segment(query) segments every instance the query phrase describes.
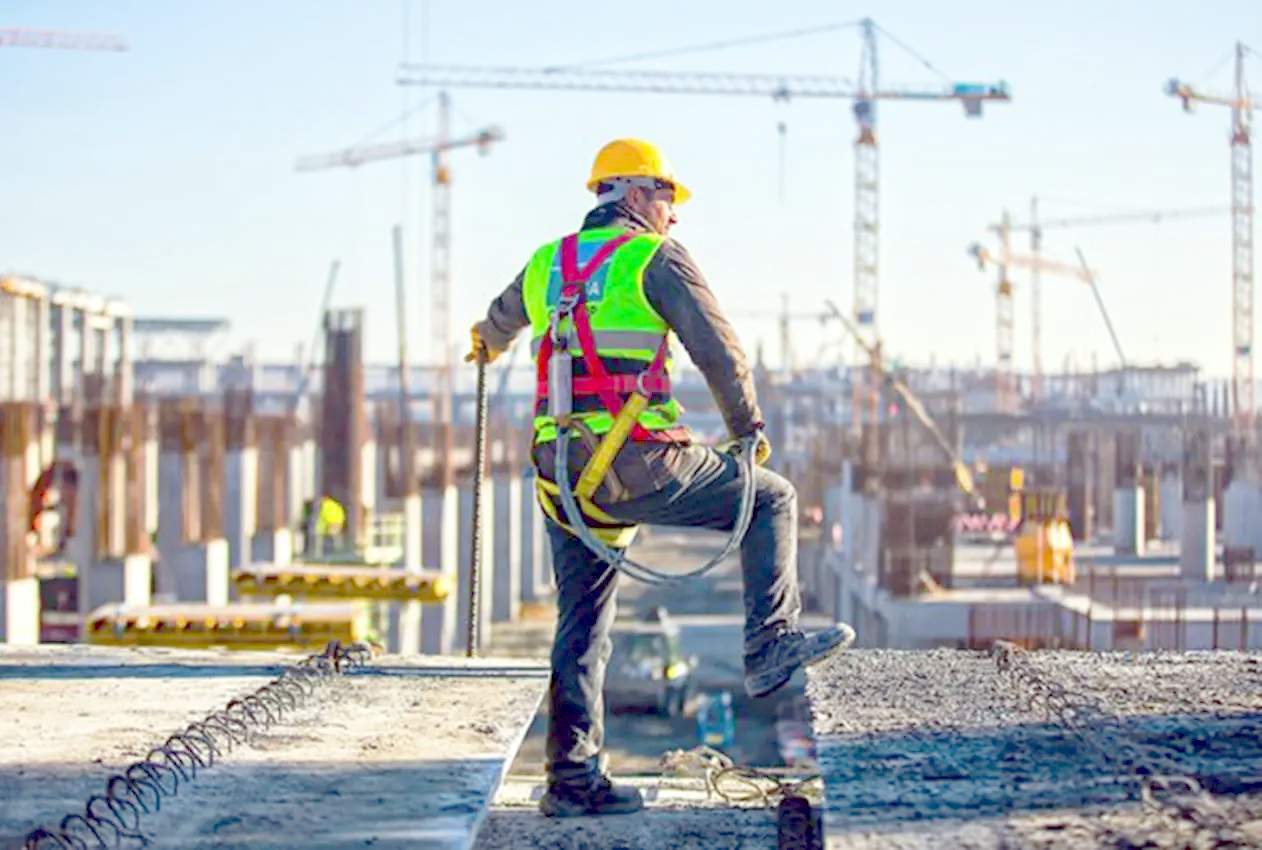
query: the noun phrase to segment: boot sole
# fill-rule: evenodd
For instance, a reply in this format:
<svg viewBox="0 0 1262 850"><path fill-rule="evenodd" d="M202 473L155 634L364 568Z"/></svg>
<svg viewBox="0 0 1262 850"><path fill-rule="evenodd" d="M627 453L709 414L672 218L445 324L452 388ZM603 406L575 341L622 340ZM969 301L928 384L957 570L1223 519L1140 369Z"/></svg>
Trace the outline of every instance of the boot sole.
<svg viewBox="0 0 1262 850"><path fill-rule="evenodd" d="M810 667L821 662L850 647L856 637L852 628L847 627L846 633L843 639L826 651L802 663L780 670L781 674L769 684L757 679L746 677L745 686L747 694L752 698L760 698L768 695L788 683L797 669Z"/></svg>
<svg viewBox="0 0 1262 850"><path fill-rule="evenodd" d="M546 795L540 800L539 809L543 816L553 818L563 818L630 814L643 810L643 801L615 808L609 807L593 810L581 805L555 801Z"/></svg>

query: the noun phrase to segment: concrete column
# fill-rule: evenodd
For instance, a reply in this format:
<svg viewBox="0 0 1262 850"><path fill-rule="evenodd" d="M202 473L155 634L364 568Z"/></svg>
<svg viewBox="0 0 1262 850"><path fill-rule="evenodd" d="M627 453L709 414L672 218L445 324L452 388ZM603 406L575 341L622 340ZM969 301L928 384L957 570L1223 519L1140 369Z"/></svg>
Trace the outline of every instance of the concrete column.
<svg viewBox="0 0 1262 850"><path fill-rule="evenodd" d="M179 553L186 545L185 532L185 489L184 476L187 465L186 455L180 450L164 445L159 453L157 490L160 507L158 514L157 542L160 564L156 577L156 590L161 597L174 598L177 592L174 565Z"/></svg>
<svg viewBox="0 0 1262 850"><path fill-rule="evenodd" d="M29 465L30 446L36 441L35 405L16 402L0 403L0 642L30 645L39 642L40 601L38 580L34 576L34 562L26 537L30 484L34 482ZM38 475L38 467L32 471Z"/></svg>
<svg viewBox="0 0 1262 850"><path fill-rule="evenodd" d="M550 560L545 553L545 535L542 513L536 502L535 487L535 473L533 468L527 468L522 476L520 497L521 527L521 598L524 603L536 601L546 594L552 572Z"/></svg>
<svg viewBox="0 0 1262 850"><path fill-rule="evenodd" d="M1213 486L1211 438L1207 429L1195 428L1184 431L1183 439L1180 503L1182 514L1180 518L1180 572L1183 577L1199 581L1212 581L1215 564L1215 503Z"/></svg>
<svg viewBox="0 0 1262 850"><path fill-rule="evenodd" d="M227 540L220 538L188 545L178 552L173 564L175 576L177 598L182 601L203 602L213 605L227 605L229 594L229 551Z"/></svg>
<svg viewBox="0 0 1262 850"><path fill-rule="evenodd" d="M418 572L424 570L422 552L422 526L423 516L421 496L417 493L405 493L402 499L403 521L404 525L403 566L407 571ZM396 635L391 650L403 654L411 654L419 652L422 646L423 605L416 602L408 602L397 606L397 626L394 630Z"/></svg>
<svg viewBox="0 0 1262 850"><path fill-rule="evenodd" d="M1116 553L1142 555L1145 550L1145 501L1142 487L1132 486L1130 487L1119 487L1114 490L1113 506L1114 526L1114 545Z"/></svg>
<svg viewBox="0 0 1262 850"><path fill-rule="evenodd" d="M1224 547L1235 548L1253 547L1255 560L1262 558L1262 487L1256 482L1236 477L1228 486L1224 494L1222 530Z"/></svg>
<svg viewBox="0 0 1262 850"><path fill-rule="evenodd" d="M258 527L257 507L259 462L251 390L247 388L230 388L224 395L224 424L225 449L222 500L223 533L228 545L230 569L240 566L252 555L252 539Z"/></svg>
<svg viewBox="0 0 1262 850"><path fill-rule="evenodd" d="M277 529L258 533L251 539L250 560L257 563L269 563L277 565L287 565L294 562L295 534L289 529Z"/></svg>
<svg viewBox="0 0 1262 850"><path fill-rule="evenodd" d="M1115 551L1120 554L1142 555L1145 551L1146 537L1145 497L1141 476L1141 434L1135 430L1124 430L1117 433L1114 440L1115 456L1114 461L1115 477L1112 506Z"/></svg>
<svg viewBox="0 0 1262 850"><path fill-rule="evenodd" d="M1184 514L1183 505L1183 487L1181 477L1177 469L1164 469L1161 474L1158 499L1159 510L1158 537L1163 540L1180 540Z"/></svg>
<svg viewBox="0 0 1262 850"><path fill-rule="evenodd" d="M423 563L430 568L435 568L453 577L458 575L460 530L458 514L460 495L455 486L428 488L422 491L421 500L423 526L431 531L422 538ZM451 595L441 603L423 605L422 622L422 652L429 654L451 654L455 648L457 621L457 601L461 591L458 585Z"/></svg>
<svg viewBox="0 0 1262 850"><path fill-rule="evenodd" d="M78 579L79 615L84 616L104 601L98 599L94 585L94 576L99 550L98 544L100 503L101 497L99 487L101 475L100 460L95 447L84 444L84 449L77 460L78 480L76 499L76 523L74 533L67 543L65 552L68 558L75 566Z"/></svg>
<svg viewBox="0 0 1262 850"><path fill-rule="evenodd" d="M488 529L492 529L493 596L489 606L492 622L504 622L516 620L520 614L521 582L522 502L521 479L507 471L492 477L494 525L488 524Z"/></svg>
<svg viewBox="0 0 1262 850"><path fill-rule="evenodd" d="M1182 503L1180 550L1180 572L1183 577L1198 581L1212 581L1214 576L1215 552L1214 516L1215 512L1215 503L1212 497L1198 501Z"/></svg>
<svg viewBox="0 0 1262 850"><path fill-rule="evenodd" d="M229 552L229 566L235 568L246 562L252 556L252 543L257 527L258 452L256 447L247 445L229 449L225 456L224 507L224 532Z"/></svg>
<svg viewBox="0 0 1262 850"><path fill-rule="evenodd" d="M152 560L148 554L135 553L119 558L103 559L94 564L90 578L90 608L95 608L106 604L115 603L143 607L151 604Z"/></svg>
<svg viewBox="0 0 1262 850"><path fill-rule="evenodd" d="M22 579L8 579L0 583L0 644L23 645L34 645L40 642L40 624L41 608L38 579L31 577Z"/></svg>

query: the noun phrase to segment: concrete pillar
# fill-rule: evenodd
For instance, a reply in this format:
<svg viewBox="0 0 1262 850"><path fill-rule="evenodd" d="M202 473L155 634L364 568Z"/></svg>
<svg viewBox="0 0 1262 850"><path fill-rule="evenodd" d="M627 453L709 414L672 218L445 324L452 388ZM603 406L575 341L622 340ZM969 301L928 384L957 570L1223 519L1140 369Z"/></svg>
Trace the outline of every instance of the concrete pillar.
<svg viewBox="0 0 1262 850"><path fill-rule="evenodd" d="M76 521L74 533L68 541L65 550L68 559L75 565L78 581L79 614L83 616L90 612L94 606L102 603L95 594L94 573L99 553L98 538L100 534L99 521L101 503L100 484L101 475L100 460L95 447L85 445L77 460L78 482L76 497Z"/></svg>
<svg viewBox="0 0 1262 850"><path fill-rule="evenodd" d="M40 601L38 580L34 576L34 559L26 538L29 503L29 489L39 469L29 469L30 447L37 439L35 406L29 403L9 402L0 405L0 642L32 645L39 642Z"/></svg>
<svg viewBox="0 0 1262 850"><path fill-rule="evenodd" d="M426 566L454 577L459 573L459 513L460 495L455 486L428 488L422 491L421 502L423 526L431 532L422 536L423 561ZM451 654L456 646L458 600L461 590L458 585L445 601L422 606L422 652L429 654Z"/></svg>
<svg viewBox="0 0 1262 850"><path fill-rule="evenodd" d="M227 605L229 594L229 553L227 540L220 538L184 546L177 554L172 565L174 574L177 598L181 601L202 602L213 605Z"/></svg>
<svg viewBox="0 0 1262 850"><path fill-rule="evenodd" d="M251 540L250 560L257 563L269 563L281 566L294 563L295 535L290 529L276 529L257 533Z"/></svg>
<svg viewBox="0 0 1262 850"><path fill-rule="evenodd" d="M252 555L252 540L258 528L258 452L253 411L253 397L250 389L233 388L224 393L224 410L225 444L222 519L223 533L228 545L230 569L240 566Z"/></svg>
<svg viewBox="0 0 1262 850"><path fill-rule="evenodd" d="M0 643L15 645L34 645L40 642L40 625L41 609L38 578L33 577L21 579L8 579L0 583Z"/></svg>
<svg viewBox="0 0 1262 850"><path fill-rule="evenodd" d="M257 529L258 450L253 446L229 447L225 457L224 508L224 535L228 545L230 567L234 568L242 565L252 557L252 542Z"/></svg>
<svg viewBox="0 0 1262 850"><path fill-rule="evenodd" d="M1113 506L1114 526L1114 549L1119 554L1127 554L1142 555L1145 550L1145 509L1144 492L1141 486L1119 487L1114 490Z"/></svg>
<svg viewBox="0 0 1262 850"><path fill-rule="evenodd" d="M1214 579L1215 549L1214 520L1215 504L1213 499L1208 498L1199 501L1182 503L1180 550L1180 572L1183 577L1198 581L1210 581Z"/></svg>
<svg viewBox="0 0 1262 850"><path fill-rule="evenodd" d="M1163 540L1180 540L1183 519L1185 512L1183 508L1183 489L1181 477L1177 469L1168 468L1162 470L1159 486L1159 495L1158 500L1159 510L1158 537Z"/></svg>
<svg viewBox="0 0 1262 850"><path fill-rule="evenodd" d="M403 553L403 566L407 571L419 572L424 569L422 550L422 501L419 493L411 492L402 497L402 507L404 530ZM423 606L416 602L408 602L397 606L397 625L394 631L396 635L391 651L406 654L421 652L422 641Z"/></svg>
<svg viewBox="0 0 1262 850"><path fill-rule="evenodd" d="M143 607L151 604L152 560L149 555L137 553L118 558L103 559L94 564L90 576L90 609L113 603Z"/></svg>
<svg viewBox="0 0 1262 850"><path fill-rule="evenodd" d="M1204 428L1186 429L1183 436L1180 503L1181 511L1179 534L1180 544L1180 573L1186 578L1201 581L1212 581L1215 562L1215 506L1210 432Z"/></svg>
<svg viewBox="0 0 1262 850"><path fill-rule="evenodd" d="M522 499L520 478L507 471L492 477L494 523L486 525L492 536L493 587L490 613L492 622L504 622L516 620L520 614L521 586Z"/></svg>
<svg viewBox="0 0 1262 850"><path fill-rule="evenodd" d="M552 584L552 572L550 555L547 550L547 538L544 528L543 514L536 501L535 486L535 473L533 468L527 468L522 477L520 490L521 534L521 598L523 602L534 602L547 595Z"/></svg>
<svg viewBox="0 0 1262 850"><path fill-rule="evenodd" d="M1252 547L1255 559L1262 558L1262 486L1248 479L1236 478L1231 481L1224 494L1222 525L1223 543L1225 547L1236 548Z"/></svg>
<svg viewBox="0 0 1262 850"><path fill-rule="evenodd" d="M1115 441L1115 481L1112 505L1115 551L1120 554L1143 555L1146 546L1145 521L1145 499L1141 476L1140 457L1140 433L1134 429L1118 432Z"/></svg>

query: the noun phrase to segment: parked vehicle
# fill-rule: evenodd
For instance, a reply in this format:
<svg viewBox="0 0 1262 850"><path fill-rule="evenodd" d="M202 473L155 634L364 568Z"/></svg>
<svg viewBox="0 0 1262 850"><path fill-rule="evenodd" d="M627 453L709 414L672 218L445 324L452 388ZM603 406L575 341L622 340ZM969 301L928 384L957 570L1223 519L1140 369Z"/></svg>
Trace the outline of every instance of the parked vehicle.
<svg viewBox="0 0 1262 850"><path fill-rule="evenodd" d="M605 696L610 708L646 708L671 717L682 715L687 704L696 663L696 658L686 659L680 650L679 628L662 612L658 612L651 621L616 621L611 634L613 649L606 679Z"/></svg>

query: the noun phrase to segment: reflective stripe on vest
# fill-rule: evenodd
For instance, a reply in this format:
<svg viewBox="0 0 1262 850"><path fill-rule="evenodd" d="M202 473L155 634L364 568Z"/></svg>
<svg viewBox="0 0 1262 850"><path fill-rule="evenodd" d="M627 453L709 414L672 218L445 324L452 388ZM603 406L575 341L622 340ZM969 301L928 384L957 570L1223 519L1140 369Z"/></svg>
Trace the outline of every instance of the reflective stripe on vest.
<svg viewBox="0 0 1262 850"><path fill-rule="evenodd" d="M603 330L593 330L593 337L598 351L607 356L625 356L620 352L634 352L651 351L655 353L665 334L641 331ZM531 355L537 357L543 339L542 335L531 341ZM576 335L571 335L570 352L576 355L581 353Z"/></svg>

